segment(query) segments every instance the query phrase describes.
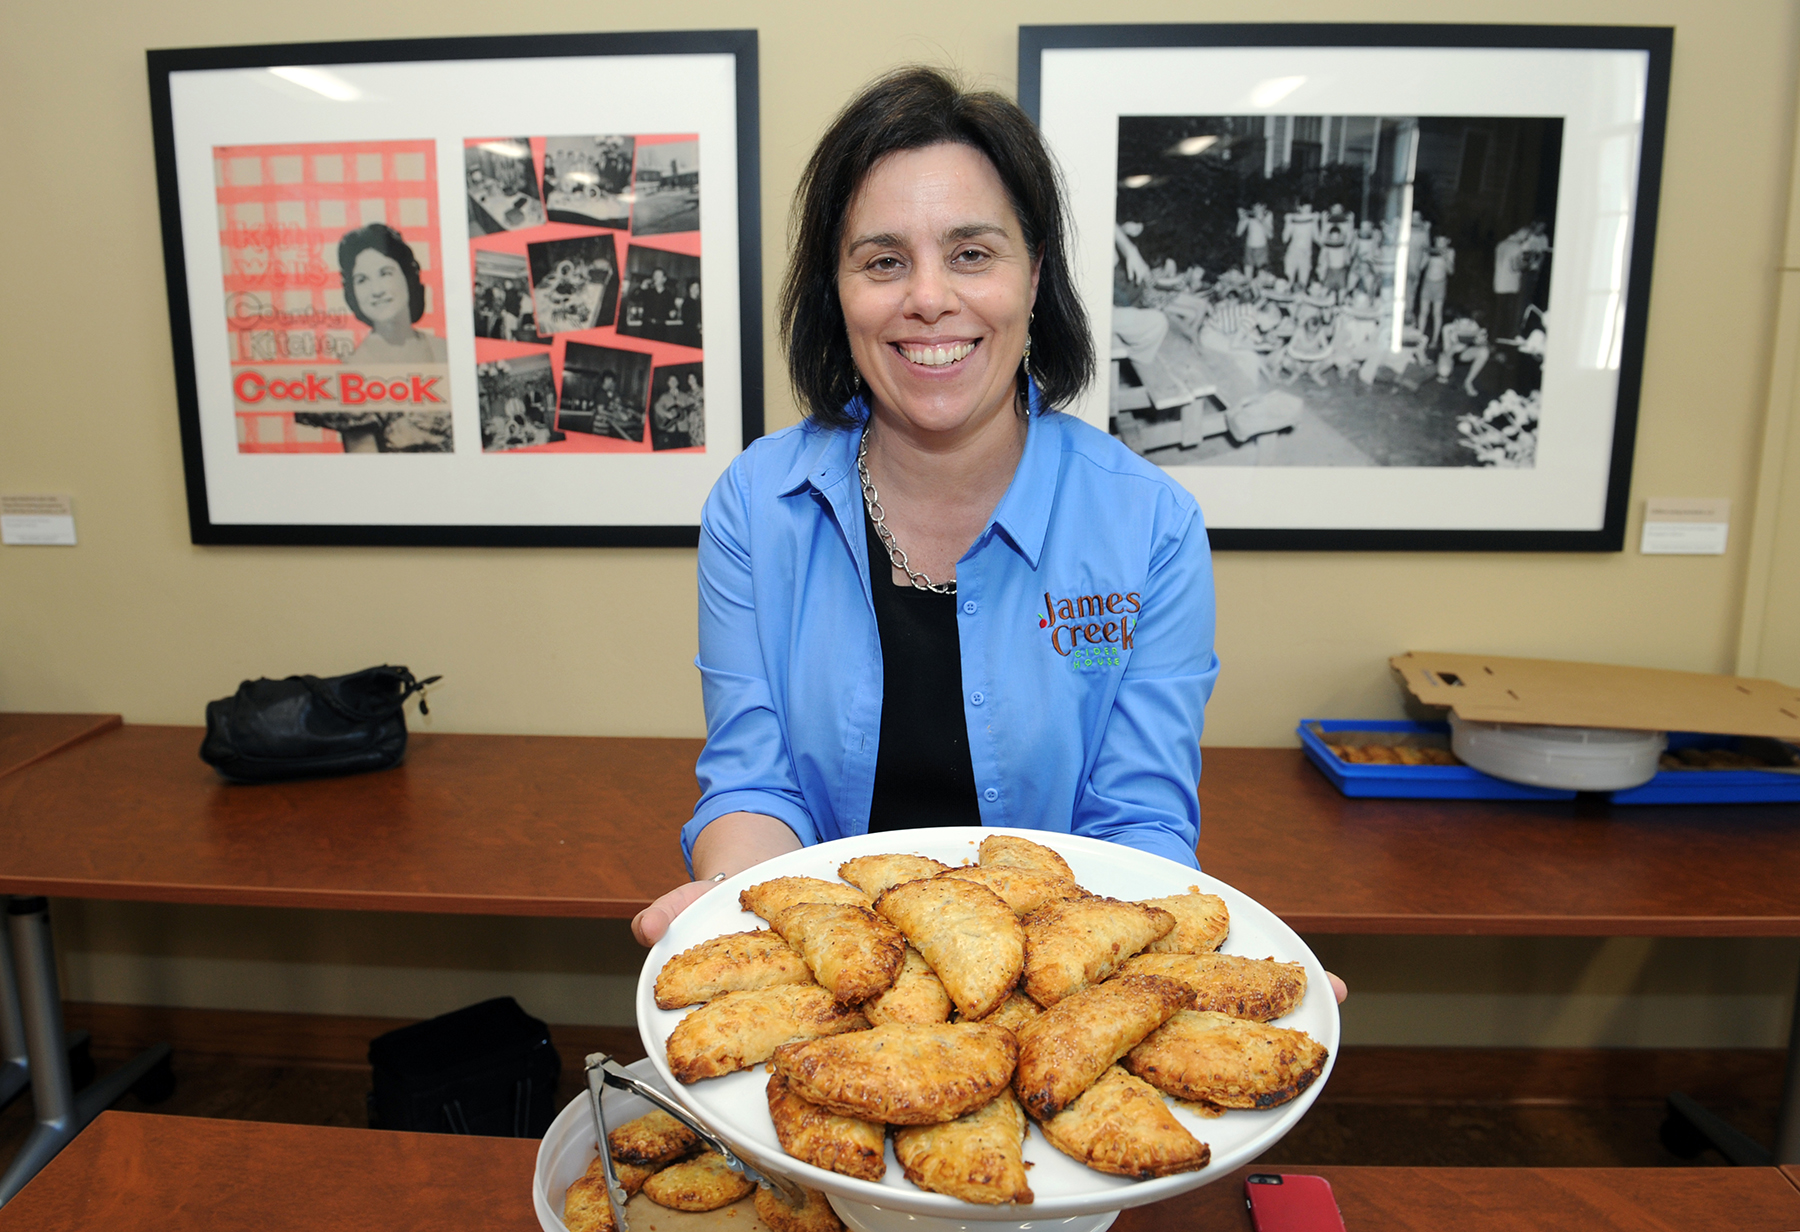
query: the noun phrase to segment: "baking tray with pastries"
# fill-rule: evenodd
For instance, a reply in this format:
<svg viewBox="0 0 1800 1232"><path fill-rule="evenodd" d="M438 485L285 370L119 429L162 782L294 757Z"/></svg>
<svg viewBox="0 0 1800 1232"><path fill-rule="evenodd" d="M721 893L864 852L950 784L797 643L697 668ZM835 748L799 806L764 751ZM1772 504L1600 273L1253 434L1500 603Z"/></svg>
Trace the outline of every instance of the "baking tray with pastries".
<svg viewBox="0 0 1800 1232"><path fill-rule="evenodd" d="M1084 836L978 827L949 827L859 836L795 851L728 879L689 908L650 954L639 982L638 1024L655 1069L686 1108L753 1161L845 1202L932 1217L1013 1222L1099 1213L1159 1200L1222 1175L1264 1151L1301 1117L1329 1074L1338 1043L1338 1011L1317 958L1275 915L1232 887L1162 857Z"/></svg>

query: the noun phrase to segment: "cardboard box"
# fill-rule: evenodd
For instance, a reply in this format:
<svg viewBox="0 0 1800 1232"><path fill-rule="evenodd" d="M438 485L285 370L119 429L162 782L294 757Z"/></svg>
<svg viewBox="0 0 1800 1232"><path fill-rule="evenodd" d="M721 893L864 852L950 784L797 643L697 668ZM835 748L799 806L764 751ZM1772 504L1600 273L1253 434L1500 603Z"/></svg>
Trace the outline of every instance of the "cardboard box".
<svg viewBox="0 0 1800 1232"><path fill-rule="evenodd" d="M1423 705L1451 710L1461 719L1486 722L1707 733L1800 742L1800 689L1769 680L1573 662L1417 651L1389 659L1407 692Z"/></svg>

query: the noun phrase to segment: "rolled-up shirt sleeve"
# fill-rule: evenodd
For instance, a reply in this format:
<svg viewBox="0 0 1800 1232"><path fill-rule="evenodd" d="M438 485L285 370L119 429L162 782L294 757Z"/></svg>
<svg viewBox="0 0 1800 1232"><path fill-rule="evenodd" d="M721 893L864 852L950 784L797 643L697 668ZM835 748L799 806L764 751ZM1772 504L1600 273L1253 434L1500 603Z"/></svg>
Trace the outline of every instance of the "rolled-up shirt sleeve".
<svg viewBox="0 0 1800 1232"><path fill-rule="evenodd" d="M1201 767L1200 742L1205 708L1220 668L1214 649L1214 593L1208 540L1199 510L1190 504L1165 511L1167 529L1156 545L1137 623L1132 628L1132 647L1086 783L1077 798L1072 824L1074 832L1151 852L1196 868L1200 818L1197 790Z"/></svg>
<svg viewBox="0 0 1800 1232"><path fill-rule="evenodd" d="M701 830L718 817L739 811L768 815L786 824L804 845L813 845L820 838L799 786L760 640L752 578L750 521L743 468L733 468L715 487L704 508L698 554L699 650L695 663L700 672L709 736L695 768L702 798L681 833L683 853L691 872L693 844Z"/></svg>

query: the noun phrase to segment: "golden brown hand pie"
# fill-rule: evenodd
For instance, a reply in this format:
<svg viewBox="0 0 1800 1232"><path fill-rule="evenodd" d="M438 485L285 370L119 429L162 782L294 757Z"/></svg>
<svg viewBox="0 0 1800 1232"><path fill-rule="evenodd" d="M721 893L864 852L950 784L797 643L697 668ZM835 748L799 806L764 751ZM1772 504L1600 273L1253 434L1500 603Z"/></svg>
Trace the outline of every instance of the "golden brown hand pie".
<svg viewBox="0 0 1800 1232"><path fill-rule="evenodd" d="M1019 1055L1013 1086L1027 1110L1040 1122L1054 1116L1097 1080L1106 1069L1192 1001L1193 993L1181 982L1157 976L1125 976L1074 994L1022 1026L1018 1031Z"/></svg>
<svg viewBox="0 0 1800 1232"><path fill-rule="evenodd" d="M772 922L774 929L800 954L816 979L842 1004L855 1005L892 987L901 967L907 941L897 928L866 907L829 903L799 903L778 911Z"/></svg>
<svg viewBox="0 0 1800 1232"><path fill-rule="evenodd" d="M1140 900L1143 905L1159 908L1175 916L1177 924L1167 935L1145 947L1147 953L1205 953L1216 951L1224 942L1229 932L1229 911L1224 899L1218 896L1195 891L1185 894Z"/></svg>
<svg viewBox="0 0 1800 1232"><path fill-rule="evenodd" d="M656 978L655 1001L660 1009L675 1009L707 1001L726 992L813 982L812 974L798 953L778 934L768 929L717 937L694 946L670 958Z"/></svg>
<svg viewBox="0 0 1800 1232"><path fill-rule="evenodd" d="M776 1049L775 1065L799 1096L841 1115L893 1125L934 1123L952 1120L987 1102L1011 1080L1018 1047L1010 1031L980 1023L933 1024L892 1024L831 1039L818 1039Z"/></svg>
<svg viewBox="0 0 1800 1232"><path fill-rule="evenodd" d="M670 1068L679 1081L688 1083L748 1068L768 1059L781 1044L866 1029L867 1022L860 1013L839 1004L825 988L811 984L728 993L689 1013L672 1031L666 1043Z"/></svg>
<svg viewBox="0 0 1800 1232"><path fill-rule="evenodd" d="M1087 893L1070 879L1044 870L1007 866L967 866L947 870L939 875L946 878L958 878L984 885L993 891L1021 918L1048 902L1066 898L1082 897Z"/></svg>
<svg viewBox="0 0 1800 1232"><path fill-rule="evenodd" d="M900 1128L895 1137L896 1154L909 1181L920 1188L978 1204L1032 1203L1022 1151L1026 1127L1025 1115L1011 1092L1004 1090L981 1107L954 1120L938 1124Z"/></svg>
<svg viewBox="0 0 1800 1232"><path fill-rule="evenodd" d="M980 1021L1007 1028L1017 1035L1025 1025L1043 1013L1043 1008L1023 993L1015 990L993 1011Z"/></svg>
<svg viewBox="0 0 1800 1232"><path fill-rule="evenodd" d="M798 1209L788 1206L780 1196L770 1189L759 1187L754 1196L754 1204L757 1215L772 1232L845 1232L844 1226L822 1192L802 1187L806 1196L805 1205Z"/></svg>
<svg viewBox="0 0 1800 1232"><path fill-rule="evenodd" d="M1144 1180L1203 1168L1210 1162L1210 1149L1179 1123L1155 1089L1115 1064L1092 1086L1059 1114L1040 1125L1045 1136L1057 1149L1099 1171Z"/></svg>
<svg viewBox="0 0 1800 1232"><path fill-rule="evenodd" d="M878 1026L890 1023L940 1023L948 1020L953 1005L940 980L916 949L907 944L901 970L892 987L863 1003L860 1009L871 1024Z"/></svg>
<svg viewBox="0 0 1800 1232"><path fill-rule="evenodd" d="M566 1192L562 1218L569 1232L615 1232L616 1225L607 1195L602 1166L597 1155L595 1161L583 1176L570 1185Z"/></svg>
<svg viewBox="0 0 1800 1232"><path fill-rule="evenodd" d="M1259 1109L1277 1106L1295 1098L1320 1075L1329 1051L1303 1032L1247 1021L1216 1012L1182 1011L1126 1055L1126 1067L1165 1093L1184 1099L1233 1109Z"/></svg>
<svg viewBox="0 0 1800 1232"><path fill-rule="evenodd" d="M667 1167L648 1179L643 1187L644 1196L661 1206L683 1211L702 1212L717 1210L747 1196L755 1186L740 1173L730 1168L719 1153L709 1151L691 1159Z"/></svg>
<svg viewBox="0 0 1800 1232"><path fill-rule="evenodd" d="M1005 866L1035 869L1056 874L1073 881L1075 877L1070 867L1059 853L1043 845L1012 835L995 834L985 837L978 850L978 862L984 866Z"/></svg>
<svg viewBox="0 0 1800 1232"><path fill-rule="evenodd" d="M770 1116L782 1147L792 1157L829 1171L877 1182L883 1178L886 1169L885 1150L886 1127L882 1124L831 1113L793 1092L784 1073L777 1072L769 1078L767 1097Z"/></svg>
<svg viewBox="0 0 1800 1232"><path fill-rule="evenodd" d="M628 1198L639 1193L647 1179L661 1169L665 1165L633 1164L615 1160L615 1173Z"/></svg>
<svg viewBox="0 0 1800 1232"><path fill-rule="evenodd" d="M838 871L840 877L863 890L872 897L893 886L907 881L931 877L948 868L942 862L925 856L909 854L879 854L856 857L842 864Z"/></svg>
<svg viewBox="0 0 1800 1232"><path fill-rule="evenodd" d="M784 908L803 902L843 903L867 907L871 905L870 897L852 885L804 876L787 876L756 884L740 892L740 907L770 922Z"/></svg>
<svg viewBox="0 0 1800 1232"><path fill-rule="evenodd" d="M658 1109L610 1130L607 1140L616 1168L622 1163L645 1165L660 1165L672 1162L700 1147L700 1137L667 1112Z"/></svg>
<svg viewBox="0 0 1800 1232"><path fill-rule="evenodd" d="M1186 984L1197 994L1193 1009L1219 1012L1240 1018L1264 1022L1284 1016L1300 1004L1306 991L1307 979L1304 964L1217 954L1169 954L1143 953L1129 960L1121 971L1123 975L1141 974L1166 976Z"/></svg>
<svg viewBox="0 0 1800 1232"><path fill-rule="evenodd" d="M965 880L938 877L904 883L887 890L876 900L876 911L900 929L924 957L965 1019L980 1019L1000 1003L1017 983L1024 960L1024 936L1020 922L1002 900L988 888Z"/></svg>
<svg viewBox="0 0 1800 1232"><path fill-rule="evenodd" d="M1174 929L1176 917L1158 908L1098 896L1047 903L1022 921L1025 938L1024 991L1047 1008L1086 987L1102 982L1118 970L1127 959Z"/></svg>

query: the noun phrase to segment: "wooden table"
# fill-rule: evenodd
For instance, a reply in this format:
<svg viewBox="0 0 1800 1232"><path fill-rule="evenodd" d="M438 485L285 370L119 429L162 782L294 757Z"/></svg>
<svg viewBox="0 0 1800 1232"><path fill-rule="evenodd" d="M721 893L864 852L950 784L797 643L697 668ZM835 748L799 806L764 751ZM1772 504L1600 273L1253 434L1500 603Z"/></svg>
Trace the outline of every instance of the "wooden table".
<svg viewBox="0 0 1800 1232"><path fill-rule="evenodd" d="M376 774L271 785L228 785L197 757L202 732L197 728L125 725L0 781L0 893L172 902L449 913L627 918L687 876L676 837L698 797L693 770L701 741L414 734L405 764Z"/></svg>
<svg viewBox="0 0 1800 1232"><path fill-rule="evenodd" d="M372 910L627 918L685 877L676 837L698 794L692 772L700 741L416 734L404 766L374 775L267 786L228 786L197 758L200 729L126 725L93 736L0 780L0 893ZM1590 802L1352 800L1342 796L1294 750L1216 749L1205 753L1200 854L1206 870L1256 898L1302 932L1365 934L1800 936L1800 805L1615 808ZM1790 1076L1783 1114L1783 1152L1800 1163L1800 1078Z"/></svg>
<svg viewBox="0 0 1800 1232"><path fill-rule="evenodd" d="M228 786L197 758L199 729L125 725L0 781L0 893L248 905L627 919L685 876L676 838L696 799L694 740L415 734L406 764L379 774L280 785ZM1293 749L1218 749L1205 752L1200 853L1205 869L1264 903L1300 932L1367 934L1800 936L1800 805L1619 808L1576 802L1351 800L1343 797Z"/></svg>
<svg viewBox="0 0 1800 1232"><path fill-rule="evenodd" d="M0 1232L58 1232L104 1228L112 1232L212 1232L220 1228L256 1228L264 1232L345 1232L425 1228L440 1232L530 1232L537 1227L530 1196L536 1146L533 1141L410 1134L105 1112L0 1213ZM1333 1187L1348 1231L1513 1232L1523 1228L1577 1232L1787 1232L1800 1226L1800 1179L1774 1168L1572 1169L1320 1168ZM1249 1232L1242 1196L1244 1169L1196 1192L1122 1214L1117 1232Z"/></svg>

